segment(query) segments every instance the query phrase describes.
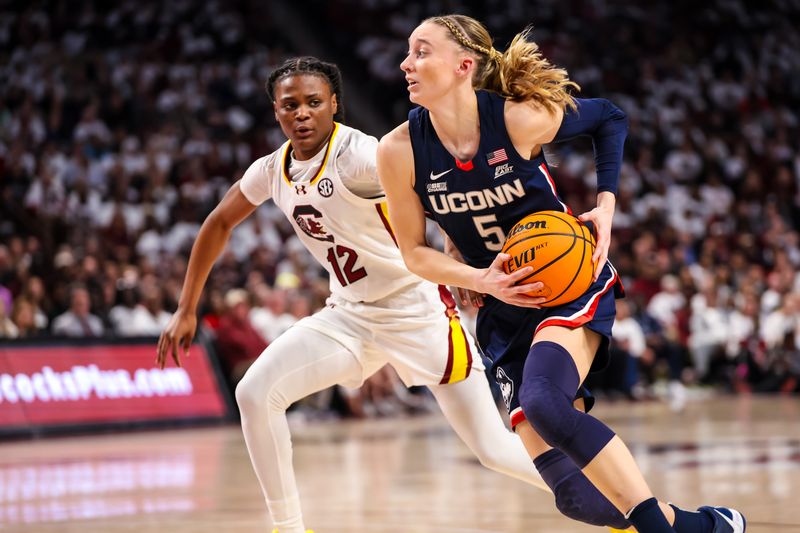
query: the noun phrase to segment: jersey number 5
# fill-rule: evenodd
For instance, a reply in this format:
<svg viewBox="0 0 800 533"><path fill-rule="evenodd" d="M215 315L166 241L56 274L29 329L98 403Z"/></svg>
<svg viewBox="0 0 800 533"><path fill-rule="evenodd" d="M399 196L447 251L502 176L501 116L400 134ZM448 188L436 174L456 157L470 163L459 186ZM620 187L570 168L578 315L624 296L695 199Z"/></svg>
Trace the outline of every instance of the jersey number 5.
<svg viewBox="0 0 800 533"><path fill-rule="evenodd" d="M492 214L493 215L473 216L473 221L480 236L483 237L484 243L487 249L493 251L501 251L505 240L505 235L500 227L497 223L496 215Z"/></svg>
<svg viewBox="0 0 800 533"><path fill-rule="evenodd" d="M337 245L328 249L327 259L331 266L341 286L345 286L353 283L367 276L366 270L362 267L354 269L358 256L357 252L350 248L341 245ZM341 266L339 260L345 258L344 265Z"/></svg>

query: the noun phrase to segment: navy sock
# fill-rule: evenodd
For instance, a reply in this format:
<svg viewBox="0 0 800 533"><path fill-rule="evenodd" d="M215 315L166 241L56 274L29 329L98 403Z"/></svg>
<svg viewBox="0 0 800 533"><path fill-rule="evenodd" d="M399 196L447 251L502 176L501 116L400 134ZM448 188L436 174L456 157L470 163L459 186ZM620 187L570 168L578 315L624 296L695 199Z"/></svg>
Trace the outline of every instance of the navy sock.
<svg viewBox="0 0 800 533"><path fill-rule="evenodd" d="M675 521L673 527L677 533L712 533L714 525L712 518L707 513L686 511L679 508L674 505L670 504L675 513Z"/></svg>
<svg viewBox="0 0 800 533"><path fill-rule="evenodd" d="M627 517L628 519L640 533L676 533L667 520L660 508L656 498L651 498L640 503L630 511Z"/></svg>
<svg viewBox="0 0 800 533"><path fill-rule="evenodd" d="M619 529L627 529L630 525L619 510L594 486L578 468L572 460L559 450L554 448L542 454L534 459L534 464L545 482L554 494L557 508L566 517L589 524L599 526L609 526Z"/></svg>

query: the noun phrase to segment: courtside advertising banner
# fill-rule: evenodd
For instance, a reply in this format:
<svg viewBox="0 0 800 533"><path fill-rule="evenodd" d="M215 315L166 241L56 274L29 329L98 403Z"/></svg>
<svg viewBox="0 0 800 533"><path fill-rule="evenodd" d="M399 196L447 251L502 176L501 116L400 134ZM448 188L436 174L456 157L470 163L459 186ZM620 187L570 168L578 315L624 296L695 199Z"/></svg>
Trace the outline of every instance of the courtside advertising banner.
<svg viewBox="0 0 800 533"><path fill-rule="evenodd" d="M225 418L228 413L226 398L208 353L201 343L192 345L189 358L183 357L183 369L170 366L162 370L154 364L156 350L155 343L63 346L43 345L0 345L0 432L17 432L26 428L109 425L159 421Z"/></svg>

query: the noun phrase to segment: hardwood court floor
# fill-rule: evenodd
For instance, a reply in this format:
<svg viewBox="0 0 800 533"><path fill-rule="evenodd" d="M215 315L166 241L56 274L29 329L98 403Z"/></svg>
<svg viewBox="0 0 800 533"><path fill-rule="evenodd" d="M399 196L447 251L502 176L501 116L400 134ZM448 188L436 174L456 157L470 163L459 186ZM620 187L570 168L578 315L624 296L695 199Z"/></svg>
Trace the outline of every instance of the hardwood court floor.
<svg viewBox="0 0 800 533"><path fill-rule="evenodd" d="M269 522L238 426L61 438L0 444L0 528L3 532L70 533L162 532L179 533L251 533L271 531ZM438 414L417 418L294 426L296 466L308 525L318 533L529 532L579 533L604 530L567 521L555 511L548 494L480 467ZM690 403L682 414L671 413L662 403L615 403L598 406L597 413L628 442L656 493L683 505L724 503L745 511L751 532L800 532L800 400L796 397L724 397Z"/></svg>

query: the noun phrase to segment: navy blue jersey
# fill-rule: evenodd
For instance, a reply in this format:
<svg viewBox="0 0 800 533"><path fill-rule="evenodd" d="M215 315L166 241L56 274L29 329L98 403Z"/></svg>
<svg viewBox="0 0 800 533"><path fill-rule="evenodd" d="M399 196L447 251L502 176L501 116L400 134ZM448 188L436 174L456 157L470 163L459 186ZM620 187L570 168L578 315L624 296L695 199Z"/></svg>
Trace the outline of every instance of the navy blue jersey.
<svg viewBox="0 0 800 533"><path fill-rule="evenodd" d="M511 141L505 125L504 112L504 99L497 94L485 91L476 91L480 121L480 145L474 158L466 163L456 160L445 148L435 132L427 110L421 106L409 112L409 130L414 154L415 176L414 188L421 200L427 215L439 224L462 254L466 263L477 268L488 267L502 248L507 234L518 221L531 213L545 210L570 211L560 199L543 153L532 159L526 159L518 154Z"/></svg>
<svg viewBox="0 0 800 533"><path fill-rule="evenodd" d="M543 210L570 211L560 199L543 154L529 161L517 153L507 132L504 116L504 99L495 93L476 91L480 121L480 146L473 159L465 163L458 161L444 148L431 123L428 111L420 106L409 113L409 128L415 163L415 189L427 214L443 228L469 265L479 268L487 268L501 249L509 230L524 216ZM522 372L531 342L538 331L546 326L586 327L603 337L592 369L602 368L607 360L607 349L615 314L615 297L622 297L622 288L617 274L610 262L606 262L598 279L576 300L560 306L537 309L517 307L486 296L477 316L477 339L483 351L493 362L493 369L514 425L523 419L516 397L521 386Z"/></svg>

